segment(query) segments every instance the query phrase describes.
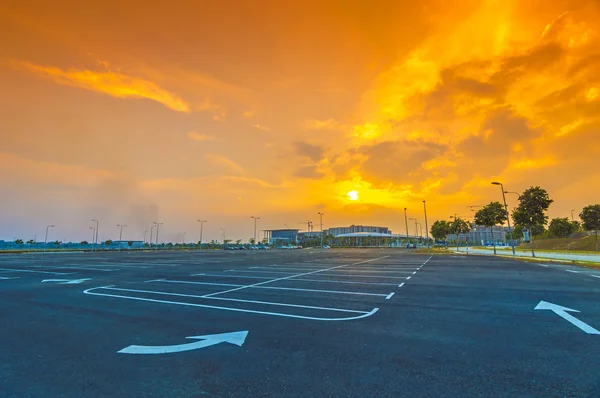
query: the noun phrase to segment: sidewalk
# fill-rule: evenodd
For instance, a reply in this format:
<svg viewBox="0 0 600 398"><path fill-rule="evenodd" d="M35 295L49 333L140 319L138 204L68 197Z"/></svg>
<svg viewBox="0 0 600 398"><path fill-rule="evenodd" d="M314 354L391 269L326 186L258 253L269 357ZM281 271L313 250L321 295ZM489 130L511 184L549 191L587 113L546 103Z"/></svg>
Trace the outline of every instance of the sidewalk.
<svg viewBox="0 0 600 398"><path fill-rule="evenodd" d="M541 259L548 259L570 261L579 261L600 263L600 254L577 254L576 252L568 253L547 252L540 250L535 251L536 258ZM464 253L479 255L493 255L493 249L473 249L469 248L466 252L464 247L461 247L456 253L466 254ZM512 256L512 252L510 248L497 248L498 255L507 256ZM516 257L532 258L531 251L522 251L516 250Z"/></svg>

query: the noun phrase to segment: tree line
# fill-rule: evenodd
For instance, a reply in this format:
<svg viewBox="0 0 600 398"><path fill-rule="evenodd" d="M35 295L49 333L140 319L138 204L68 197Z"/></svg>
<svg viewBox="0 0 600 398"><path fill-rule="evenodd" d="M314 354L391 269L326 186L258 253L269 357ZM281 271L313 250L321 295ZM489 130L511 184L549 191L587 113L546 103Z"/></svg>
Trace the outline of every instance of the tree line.
<svg viewBox="0 0 600 398"><path fill-rule="evenodd" d="M549 236L567 238L576 232L582 230L594 232L595 236L595 249L599 252L598 232L600 228L600 204L589 205L584 207L579 215L581 222L571 220L567 217L560 217L552 219L549 223L546 213L553 201L546 190L538 186L532 186L519 195L519 205L512 211L513 231L513 239L523 238L525 229L529 232L532 254L535 258L533 243L534 237L539 236L546 232ZM495 200L484 206L475 213L474 224L490 228L494 247L494 254L496 254L495 240L493 236L493 226L502 225L508 220L509 214L508 208ZM432 223L431 234L438 241L445 241L448 235L455 234L468 233L471 229L470 224L456 216L453 221L439 220Z"/></svg>

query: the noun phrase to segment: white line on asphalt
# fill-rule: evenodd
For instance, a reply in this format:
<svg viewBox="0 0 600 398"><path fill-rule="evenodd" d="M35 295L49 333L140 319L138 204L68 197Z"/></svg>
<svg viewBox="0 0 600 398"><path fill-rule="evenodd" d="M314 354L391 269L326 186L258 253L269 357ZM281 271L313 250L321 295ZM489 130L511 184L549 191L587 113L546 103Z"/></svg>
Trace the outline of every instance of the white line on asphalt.
<svg viewBox="0 0 600 398"><path fill-rule="evenodd" d="M391 293L386 296L386 300L388 300L396 293L394 292Z"/></svg>
<svg viewBox="0 0 600 398"><path fill-rule="evenodd" d="M274 279L246 286L228 290L221 292L213 293L206 296L212 296L214 295L227 293L247 288L255 287L261 285L278 281L292 278L302 276L314 274L324 271L328 271L339 268L361 264L374 261L385 258L390 257L389 255L387 256L383 256L378 258L366 260L359 262L328 268L323 269L300 274L292 275L284 277Z"/></svg>
<svg viewBox="0 0 600 398"><path fill-rule="evenodd" d="M537 264L544 267L550 267L548 265L544 264Z"/></svg>
<svg viewBox="0 0 600 398"><path fill-rule="evenodd" d="M249 288L263 289L286 290L299 291L320 292L324 293L347 294L359 295L380 296L386 296L386 294L367 293L361 292L353 292L345 291L329 290L313 289L293 288L285 287L259 286L254 285L250 285ZM161 279L157 280L154 282L160 282L175 283L186 284L209 285L218 286L241 287L245 287L249 285L235 284L230 284L216 283L206 282L184 281ZM210 298L213 293L198 297Z"/></svg>
<svg viewBox="0 0 600 398"><path fill-rule="evenodd" d="M330 283L353 284L377 285L396 286L396 283L367 282L357 281L351 281L329 280L308 279L300 278L296 278L288 281L296 281L317 282ZM226 274L221 275L217 274L193 274L189 276L197 276L220 277L236 278L245 279L271 279L271 277L259 276L238 275Z"/></svg>
<svg viewBox="0 0 600 398"><path fill-rule="evenodd" d="M416 273L416 271L411 274L415 275Z"/></svg>
<svg viewBox="0 0 600 398"><path fill-rule="evenodd" d="M345 276L361 278L365 278L396 279L404 279L404 276L400 277L396 276L378 275L374 275L352 274L344 274L324 273L320 273L319 276ZM270 274L290 274L290 273L283 272L265 271L255 270L234 270L237 272L244 273L249 273ZM293 274L289 276L294 276Z"/></svg>
<svg viewBox="0 0 600 398"><path fill-rule="evenodd" d="M579 271L571 270L565 270L568 272L575 273L579 273Z"/></svg>
<svg viewBox="0 0 600 398"><path fill-rule="evenodd" d="M589 275L596 278L600 278L600 275Z"/></svg>
<svg viewBox="0 0 600 398"><path fill-rule="evenodd" d="M84 294L127 299L152 302L187 306L207 308L217 309L229 311L242 312L258 314L268 315L301 319L328 321L339 321L354 320L368 317L376 313L380 308L374 308L371 311L355 317L339 318L326 318L312 317L264 311L248 310L237 308L225 307L190 303L161 300L126 296L120 295L91 292L94 290L101 289L112 289L109 287L98 287L89 289L83 291Z"/></svg>
<svg viewBox="0 0 600 398"><path fill-rule="evenodd" d="M102 269L98 268L84 267L60 266L31 266L35 268L58 269L69 269L88 270L97 271L110 272L120 270L118 269Z"/></svg>
<svg viewBox="0 0 600 398"><path fill-rule="evenodd" d="M51 272L47 271L36 271L19 269L5 268L0 268L0 270L3 270L17 272L39 273L47 274L60 275L65 275L74 274L74 272L72 273Z"/></svg>
<svg viewBox="0 0 600 398"><path fill-rule="evenodd" d="M215 297L208 297L197 295L186 294L165 292L134 289L129 289L115 288L111 287L106 289L111 290L116 290L143 293L172 296L195 298L230 301L254 303L260 304L275 305L302 308L317 309L333 311L356 313L364 314L369 313L366 311L352 310L315 306L308 306L304 305L259 301L229 298Z"/></svg>
<svg viewBox="0 0 600 398"><path fill-rule="evenodd" d="M405 283L400 283L402 284L398 285L398 287L402 287Z"/></svg>
<svg viewBox="0 0 600 398"><path fill-rule="evenodd" d="M8 280L15 279L19 279L19 277L0 277L0 280Z"/></svg>
<svg viewBox="0 0 600 398"><path fill-rule="evenodd" d="M406 278L407 280L411 279L411 276L410 276Z"/></svg>

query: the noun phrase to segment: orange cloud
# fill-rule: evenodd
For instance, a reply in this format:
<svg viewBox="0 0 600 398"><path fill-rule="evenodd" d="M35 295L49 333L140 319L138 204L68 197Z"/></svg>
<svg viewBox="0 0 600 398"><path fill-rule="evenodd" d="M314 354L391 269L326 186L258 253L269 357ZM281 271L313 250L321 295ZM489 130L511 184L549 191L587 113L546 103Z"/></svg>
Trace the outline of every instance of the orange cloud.
<svg viewBox="0 0 600 398"><path fill-rule="evenodd" d="M187 137L192 140L199 141L212 141L217 139L213 136L206 134L194 132L192 131L187 134Z"/></svg>
<svg viewBox="0 0 600 398"><path fill-rule="evenodd" d="M245 169L240 165L234 161L224 156L220 155L213 154L209 154L204 157L208 160L215 165L220 166L232 172L239 174L245 174Z"/></svg>
<svg viewBox="0 0 600 398"><path fill-rule="evenodd" d="M18 67L26 69L43 77L52 79L56 83L85 89L110 95L119 98L144 98L153 100L162 104L168 108L180 112L190 112L190 107L188 103L174 94L160 87L154 83L143 79L109 71L101 72L83 69L73 69L63 70L59 68L38 65L25 61L12 61Z"/></svg>
<svg viewBox="0 0 600 398"><path fill-rule="evenodd" d="M309 119L304 122L304 129L309 130L332 130L332 131L345 129L346 127L338 121L332 118L324 120L313 119Z"/></svg>

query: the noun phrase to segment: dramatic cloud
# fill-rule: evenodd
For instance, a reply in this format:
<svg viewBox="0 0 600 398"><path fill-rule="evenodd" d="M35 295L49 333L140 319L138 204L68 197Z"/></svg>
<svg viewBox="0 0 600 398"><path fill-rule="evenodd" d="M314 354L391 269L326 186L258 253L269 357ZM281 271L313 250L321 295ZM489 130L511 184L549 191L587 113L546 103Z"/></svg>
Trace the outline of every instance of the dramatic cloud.
<svg viewBox="0 0 600 398"><path fill-rule="evenodd" d="M73 69L63 70L59 68L39 65L24 61L14 61L14 65L26 69L43 77L52 79L55 83L81 88L106 94L120 98L146 98L156 101L173 110L181 112L189 112L190 108L189 104L175 94L163 89L154 83L143 79L125 75L121 73L108 71L95 71L83 69Z"/></svg>
<svg viewBox="0 0 600 398"><path fill-rule="evenodd" d="M306 157L315 162L318 162L323 156L324 150L321 146L302 141L297 142L293 143L293 147L296 154L300 156Z"/></svg>
<svg viewBox="0 0 600 398"><path fill-rule="evenodd" d="M213 154L209 154L204 157L208 160L213 164L217 166L221 167L231 172L238 174L245 174L245 169L240 165L234 161L230 159L225 156Z"/></svg>

